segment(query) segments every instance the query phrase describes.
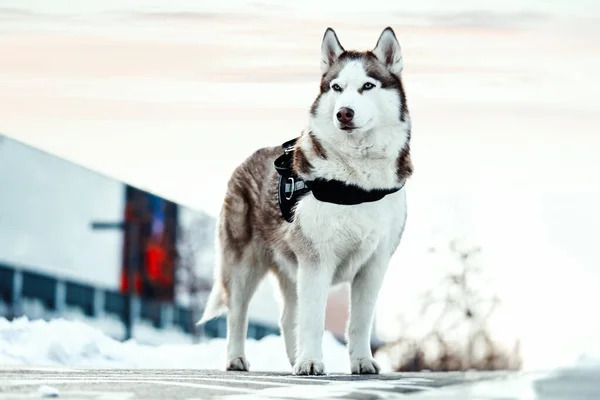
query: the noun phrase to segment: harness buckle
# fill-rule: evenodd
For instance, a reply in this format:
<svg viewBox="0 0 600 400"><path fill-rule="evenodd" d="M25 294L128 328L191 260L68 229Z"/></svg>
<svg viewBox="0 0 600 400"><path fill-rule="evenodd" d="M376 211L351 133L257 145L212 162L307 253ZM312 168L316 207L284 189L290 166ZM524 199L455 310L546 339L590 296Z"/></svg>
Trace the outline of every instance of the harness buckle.
<svg viewBox="0 0 600 400"><path fill-rule="evenodd" d="M289 193L289 197L286 193L285 198L285 199L289 201L292 197L295 191L295 181L293 177L288 177L286 181L286 183L291 181L291 190Z"/></svg>

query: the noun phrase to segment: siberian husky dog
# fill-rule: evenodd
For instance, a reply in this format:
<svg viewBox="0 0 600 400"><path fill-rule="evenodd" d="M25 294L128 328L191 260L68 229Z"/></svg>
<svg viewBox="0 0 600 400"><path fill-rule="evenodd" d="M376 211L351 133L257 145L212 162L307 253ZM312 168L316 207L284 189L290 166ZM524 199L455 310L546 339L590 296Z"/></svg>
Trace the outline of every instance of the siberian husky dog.
<svg viewBox="0 0 600 400"><path fill-rule="evenodd" d="M381 34L373 50L361 52L345 50L333 29L327 28L322 41L320 91L310 109L307 126L296 139L278 146L257 150L235 169L229 181L218 223L217 258L214 286L209 296L201 324L227 311L227 370L247 371L250 366L245 354L245 342L248 326L247 315L249 303L258 285L269 271L275 275L281 297L280 327L294 375L325 375L322 350L326 304L331 285L347 283L350 289L350 314L346 336L352 374L377 374L381 370L372 356L370 344L376 301L391 257L400 243L407 215L404 184L413 172L409 148L411 123L401 78L403 63L400 46L393 30L389 26Z"/></svg>

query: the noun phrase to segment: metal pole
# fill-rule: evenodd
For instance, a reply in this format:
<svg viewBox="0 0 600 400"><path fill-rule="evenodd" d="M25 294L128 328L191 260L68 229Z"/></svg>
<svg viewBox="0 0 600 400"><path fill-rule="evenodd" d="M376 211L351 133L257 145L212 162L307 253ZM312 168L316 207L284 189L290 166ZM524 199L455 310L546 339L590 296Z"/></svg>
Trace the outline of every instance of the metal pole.
<svg viewBox="0 0 600 400"><path fill-rule="evenodd" d="M134 221L126 226L129 243L129 250L127 266L128 286L128 292L125 298L125 325L126 331L125 336L125 340L133 339L133 328L135 315L133 298L135 294L134 290L135 278L135 271L138 267L138 248L137 244L139 235L139 225Z"/></svg>

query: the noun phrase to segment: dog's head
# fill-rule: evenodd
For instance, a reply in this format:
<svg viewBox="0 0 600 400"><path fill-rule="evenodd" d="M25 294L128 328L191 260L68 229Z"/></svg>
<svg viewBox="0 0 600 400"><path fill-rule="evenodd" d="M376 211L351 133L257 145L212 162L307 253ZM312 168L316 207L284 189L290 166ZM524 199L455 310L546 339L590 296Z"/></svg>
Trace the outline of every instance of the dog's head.
<svg viewBox="0 0 600 400"><path fill-rule="evenodd" d="M329 28L325 32L322 43L321 71L322 75L319 94L312 106L310 112L311 125L315 127L319 134L335 142L351 140L356 143L379 141L377 131L388 131L407 127L408 112L405 95L401 79L403 64L400 46L392 28L388 27L382 33L373 50L361 52L344 50L333 29Z"/></svg>

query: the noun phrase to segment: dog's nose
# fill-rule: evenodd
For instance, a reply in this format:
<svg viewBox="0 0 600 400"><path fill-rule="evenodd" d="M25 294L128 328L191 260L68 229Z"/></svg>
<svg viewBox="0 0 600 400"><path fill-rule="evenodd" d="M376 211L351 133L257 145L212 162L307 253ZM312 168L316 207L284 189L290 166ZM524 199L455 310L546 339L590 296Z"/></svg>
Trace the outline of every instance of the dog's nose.
<svg viewBox="0 0 600 400"><path fill-rule="evenodd" d="M350 108L346 107L342 107L337 113L336 116L338 120L339 121L343 124L346 125L351 123L354 115L354 111Z"/></svg>

